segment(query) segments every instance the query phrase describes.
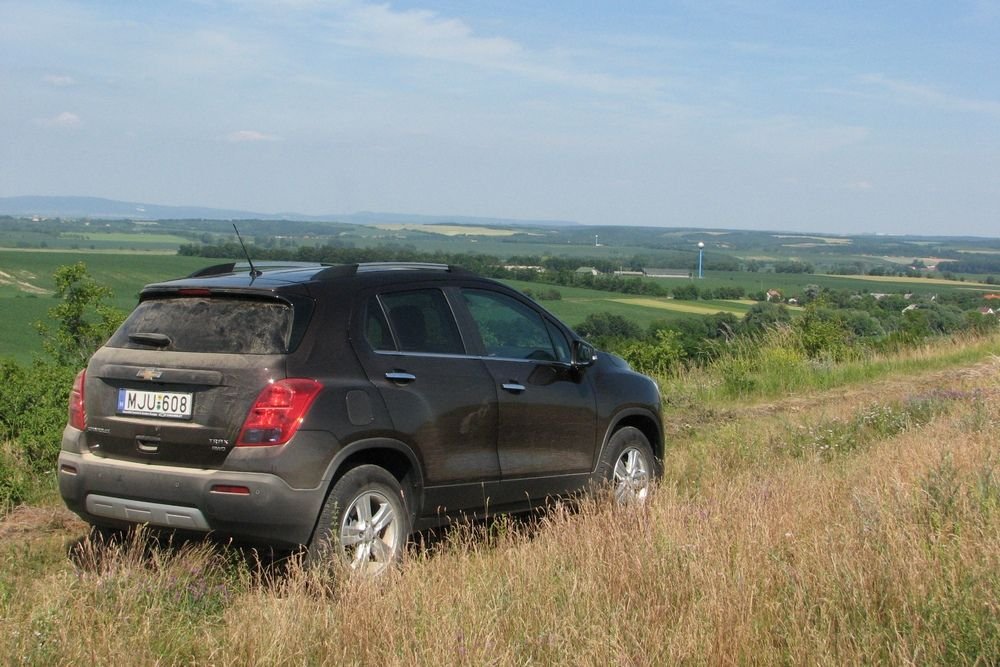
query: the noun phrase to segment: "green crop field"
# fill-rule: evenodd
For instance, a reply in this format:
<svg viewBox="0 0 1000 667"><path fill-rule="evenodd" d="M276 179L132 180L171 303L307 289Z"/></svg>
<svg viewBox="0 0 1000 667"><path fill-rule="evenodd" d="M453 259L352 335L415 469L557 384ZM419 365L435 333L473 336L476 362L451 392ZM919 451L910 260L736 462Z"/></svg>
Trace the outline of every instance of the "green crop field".
<svg viewBox="0 0 1000 667"><path fill-rule="evenodd" d="M536 293L553 289L561 293L561 299L540 301L543 306L572 327L578 326L589 315L600 312L607 312L625 317L644 329L654 322L673 321L697 315L712 314L719 312L731 312L739 316L749 310L750 305L736 301L677 301L663 298L641 297L612 292L573 287L567 287L521 281L504 280L503 282L517 289Z"/></svg>
<svg viewBox="0 0 1000 667"><path fill-rule="evenodd" d="M138 292L143 285L160 280L184 276L213 262L208 259L155 254L36 251L0 250L0 336L0 358L8 357L24 363L41 351L41 341L32 324L46 318L48 310L57 304L51 293L54 288L53 275L58 267L82 261L86 264L89 272L99 283L112 289L114 297L109 303L127 312L134 307Z"/></svg>

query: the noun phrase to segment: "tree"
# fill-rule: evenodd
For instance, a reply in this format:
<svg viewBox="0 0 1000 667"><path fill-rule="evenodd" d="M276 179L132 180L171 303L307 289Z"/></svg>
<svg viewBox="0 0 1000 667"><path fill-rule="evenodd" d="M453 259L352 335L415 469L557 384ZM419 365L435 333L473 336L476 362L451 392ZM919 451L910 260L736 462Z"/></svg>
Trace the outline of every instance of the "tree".
<svg viewBox="0 0 1000 667"><path fill-rule="evenodd" d="M60 266L54 273L56 289L54 296L62 301L48 311L49 322L36 322L35 327L43 338L43 348L60 365L80 366L85 363L97 348L107 340L124 319L125 313L105 303L112 297L112 292L108 287L100 285L89 274L83 261L72 265Z"/></svg>
<svg viewBox="0 0 1000 667"><path fill-rule="evenodd" d="M642 337L642 330L636 323L622 316L603 311L590 314L576 329L579 334L585 338L596 341L612 339L636 339Z"/></svg>
<svg viewBox="0 0 1000 667"><path fill-rule="evenodd" d="M740 325L740 333L758 334L768 328L791 320L791 313L784 305L765 302L755 304L745 315Z"/></svg>

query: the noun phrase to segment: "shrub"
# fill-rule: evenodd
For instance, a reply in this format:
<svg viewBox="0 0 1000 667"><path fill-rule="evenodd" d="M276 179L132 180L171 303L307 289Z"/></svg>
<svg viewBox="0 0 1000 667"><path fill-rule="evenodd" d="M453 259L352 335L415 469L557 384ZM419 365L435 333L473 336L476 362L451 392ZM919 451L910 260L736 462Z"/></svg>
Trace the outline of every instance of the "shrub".
<svg viewBox="0 0 1000 667"><path fill-rule="evenodd" d="M61 442L61 433L67 421L68 396L75 376L79 369L38 360L29 366L21 366L9 360L0 361L0 375L5 379L0 385L0 439L16 441L21 448L26 466L36 472L50 471L54 466Z"/></svg>
<svg viewBox="0 0 1000 667"><path fill-rule="evenodd" d="M646 375L659 376L665 375L680 364L684 358L684 350L679 340L680 336L676 331L661 329L656 332L654 341L632 341L617 351L637 371Z"/></svg>

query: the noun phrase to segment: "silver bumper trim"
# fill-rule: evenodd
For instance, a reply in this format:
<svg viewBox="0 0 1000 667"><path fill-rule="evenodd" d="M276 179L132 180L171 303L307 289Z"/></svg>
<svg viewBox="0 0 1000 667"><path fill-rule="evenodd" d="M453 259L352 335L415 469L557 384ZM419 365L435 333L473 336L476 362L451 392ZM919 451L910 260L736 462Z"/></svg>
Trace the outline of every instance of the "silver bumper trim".
<svg viewBox="0 0 1000 667"><path fill-rule="evenodd" d="M208 532L210 528L202 512L195 508L125 499L93 494L86 496L86 509L91 515L133 523L146 524L186 530L195 530Z"/></svg>

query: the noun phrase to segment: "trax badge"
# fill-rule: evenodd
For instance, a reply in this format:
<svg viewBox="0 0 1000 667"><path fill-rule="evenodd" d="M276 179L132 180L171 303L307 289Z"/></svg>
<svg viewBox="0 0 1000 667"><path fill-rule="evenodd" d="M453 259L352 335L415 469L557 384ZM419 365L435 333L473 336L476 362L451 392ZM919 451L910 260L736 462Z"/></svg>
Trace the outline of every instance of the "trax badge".
<svg viewBox="0 0 1000 667"><path fill-rule="evenodd" d="M162 376L162 372L160 370L152 368L148 368L137 372L136 377L141 378L148 381L158 379Z"/></svg>

